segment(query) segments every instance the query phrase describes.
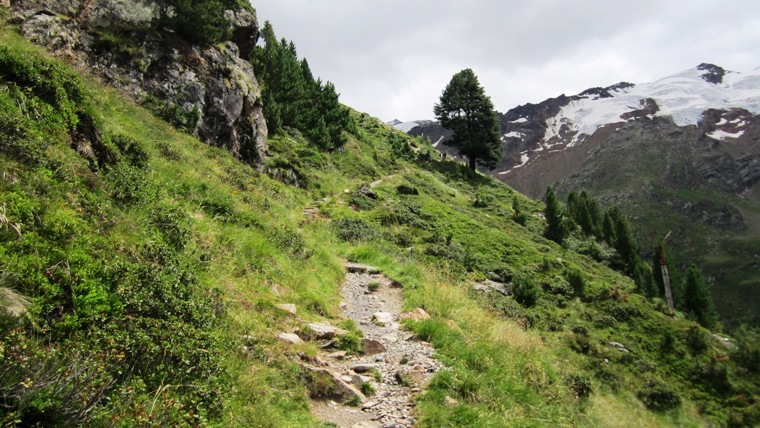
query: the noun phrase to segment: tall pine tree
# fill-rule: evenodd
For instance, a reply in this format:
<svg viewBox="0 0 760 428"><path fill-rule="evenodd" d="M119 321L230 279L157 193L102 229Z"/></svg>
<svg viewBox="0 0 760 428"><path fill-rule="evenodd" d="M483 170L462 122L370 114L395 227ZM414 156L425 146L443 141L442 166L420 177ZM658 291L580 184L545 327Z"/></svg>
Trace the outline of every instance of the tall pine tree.
<svg viewBox="0 0 760 428"><path fill-rule="evenodd" d="M262 85L262 98L264 102L264 113L270 132L276 134L284 132L286 128L296 129L312 143L323 150L334 150L344 145L347 140L343 132L351 129L351 120L349 110L339 102L339 95L331 82L324 83L319 79L315 79L305 58L299 61L295 45L285 39L277 40L273 28L267 21L262 31L263 46L259 45L254 50L252 62Z"/></svg>
<svg viewBox="0 0 760 428"><path fill-rule="evenodd" d="M544 233L544 237L560 244L562 244L568 233L568 225L562 208L553 189L548 187L544 198L545 204L544 214L547 222L547 227Z"/></svg>
<svg viewBox="0 0 760 428"><path fill-rule="evenodd" d="M716 315L710 291L699 269L692 263L688 266L684 286L684 310L699 323L705 327L710 328L714 326L716 322Z"/></svg>
<svg viewBox="0 0 760 428"><path fill-rule="evenodd" d="M443 127L453 131L453 135L447 144L458 149L459 155L466 157L469 161L469 167L473 170L480 165L492 170L502 157L500 128L497 114L491 101L480 84L474 72L470 69L466 69L454 75L440 97L440 102L434 105L434 114Z"/></svg>

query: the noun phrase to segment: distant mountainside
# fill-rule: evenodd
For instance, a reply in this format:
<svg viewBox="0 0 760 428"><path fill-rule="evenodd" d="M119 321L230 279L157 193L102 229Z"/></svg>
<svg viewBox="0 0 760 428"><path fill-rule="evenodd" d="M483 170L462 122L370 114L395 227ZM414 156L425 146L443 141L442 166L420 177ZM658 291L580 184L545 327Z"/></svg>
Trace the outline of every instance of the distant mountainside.
<svg viewBox="0 0 760 428"><path fill-rule="evenodd" d="M561 95L536 104L518 106L500 115L505 158L490 174L520 191L534 197L540 197L548 186L556 186L561 194L584 189L603 202L624 207L643 232L642 245L647 246L657 237L672 232L670 243L686 258L699 260L714 282L714 293L719 310L730 325L741 320L757 323L760 304L748 302L760 291L760 194L756 188L760 177L760 79L760 70L744 73L732 72L711 64L701 64L696 67L650 83L634 85L625 81L612 86L592 88L573 96ZM446 146L446 131L436 122L422 122L406 131L413 136L425 136L453 155L456 151Z"/></svg>

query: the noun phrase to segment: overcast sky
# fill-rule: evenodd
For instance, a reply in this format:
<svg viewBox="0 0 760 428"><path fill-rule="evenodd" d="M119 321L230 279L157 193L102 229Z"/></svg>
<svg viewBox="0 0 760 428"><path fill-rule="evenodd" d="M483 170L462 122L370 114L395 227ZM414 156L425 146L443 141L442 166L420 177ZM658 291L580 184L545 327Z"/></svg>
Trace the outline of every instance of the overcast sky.
<svg viewBox="0 0 760 428"><path fill-rule="evenodd" d="M433 118L432 109L452 75L465 68L472 68L500 113L525 103L536 103L563 93L573 95L593 86L606 86L622 81L645 83L691 68L703 62L711 62L733 71L748 72L760 67L760 0L520 0L252 0L261 25L267 20L271 22L278 37L294 41L300 57L306 57L314 74L335 84L343 103L387 121L397 118L403 121Z"/></svg>

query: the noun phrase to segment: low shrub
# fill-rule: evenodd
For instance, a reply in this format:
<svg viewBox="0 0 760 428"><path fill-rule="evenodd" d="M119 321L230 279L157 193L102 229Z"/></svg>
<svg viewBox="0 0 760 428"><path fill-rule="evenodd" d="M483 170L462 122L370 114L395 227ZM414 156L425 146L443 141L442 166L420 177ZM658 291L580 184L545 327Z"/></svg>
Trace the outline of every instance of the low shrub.
<svg viewBox="0 0 760 428"><path fill-rule="evenodd" d="M575 296L579 297L583 297L587 286L586 280L582 273L577 269L569 269L565 271L565 276L568 282L573 290Z"/></svg>
<svg viewBox="0 0 760 428"><path fill-rule="evenodd" d="M752 329L742 325L734 334L736 347L732 354L735 360L745 368L756 373L760 373L760 329L756 328Z"/></svg>
<svg viewBox="0 0 760 428"><path fill-rule="evenodd" d="M676 391L666 384L659 381L655 380L649 382L645 387L645 388L637 392L637 396L644 404L649 409L657 412L661 412L677 408L681 405L681 399Z"/></svg>
<svg viewBox="0 0 760 428"><path fill-rule="evenodd" d="M571 374L567 377L567 383L575 394L578 399L588 398L593 392L592 382L585 375L575 373Z"/></svg>
<svg viewBox="0 0 760 428"><path fill-rule="evenodd" d="M527 277L520 278L516 278L513 288L514 299L524 306L529 307L535 306L540 296L541 290L537 282L531 278Z"/></svg>
<svg viewBox="0 0 760 428"><path fill-rule="evenodd" d="M417 188L409 185L403 184L398 186L396 190L399 195L406 195L415 196L419 195L419 192Z"/></svg>
<svg viewBox="0 0 760 428"><path fill-rule="evenodd" d="M365 242L373 240L380 235L379 230L374 226L362 219L354 218L345 218L333 221L333 230L340 239L350 242Z"/></svg>

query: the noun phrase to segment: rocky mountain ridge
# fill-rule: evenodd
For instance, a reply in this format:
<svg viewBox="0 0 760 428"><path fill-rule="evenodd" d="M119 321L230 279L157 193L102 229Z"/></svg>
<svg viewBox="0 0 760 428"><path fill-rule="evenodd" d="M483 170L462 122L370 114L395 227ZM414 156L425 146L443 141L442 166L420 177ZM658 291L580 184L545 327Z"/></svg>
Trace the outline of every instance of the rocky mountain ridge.
<svg viewBox="0 0 760 428"><path fill-rule="evenodd" d="M267 129L262 110L260 86L248 60L259 35L255 14L245 8L225 11L225 17L231 24L231 39L222 46L192 44L170 31L152 28L151 23L155 13L153 4L148 2L126 2L115 0L75 0L59 2L42 2L35 0L21 0L13 3L14 20L26 38L89 70L108 83L127 92L136 100L149 106L160 115L209 144L223 148L258 168L262 168L266 145Z"/></svg>

